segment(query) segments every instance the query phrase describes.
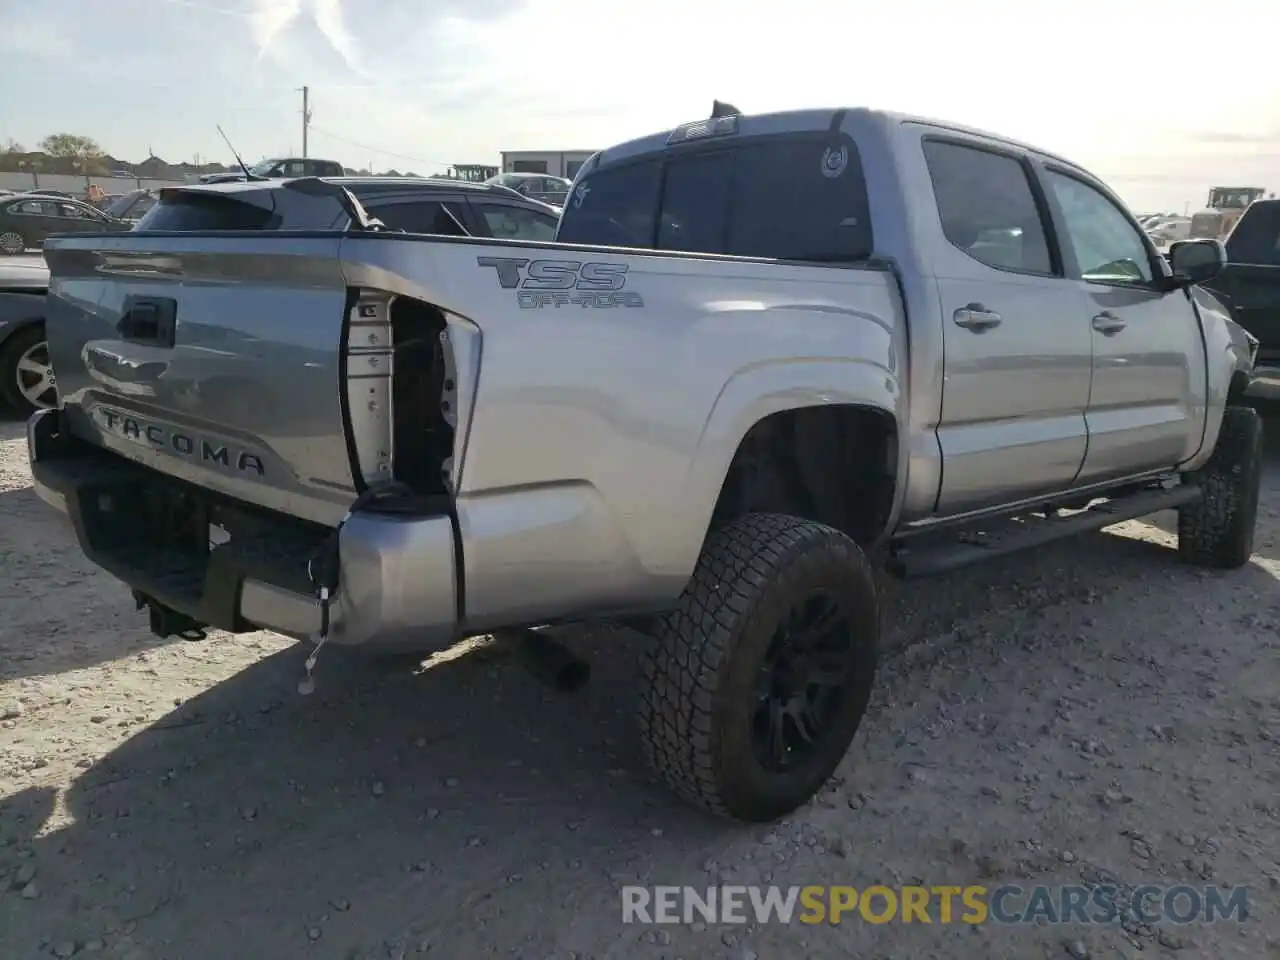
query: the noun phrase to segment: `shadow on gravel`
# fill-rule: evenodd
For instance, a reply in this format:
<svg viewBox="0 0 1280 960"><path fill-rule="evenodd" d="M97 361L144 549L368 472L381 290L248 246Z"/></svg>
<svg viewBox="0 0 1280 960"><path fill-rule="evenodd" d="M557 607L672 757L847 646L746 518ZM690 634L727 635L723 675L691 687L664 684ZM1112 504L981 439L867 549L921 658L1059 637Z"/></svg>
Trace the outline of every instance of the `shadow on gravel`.
<svg viewBox="0 0 1280 960"><path fill-rule="evenodd" d="M42 791L19 794L0 807L9 843L34 846L41 868L44 930L15 929L14 956L32 956L41 938L81 941L123 929L157 955L197 960L232 957L386 957L431 939L435 956L543 955L577 947L575 917L618 910L617 883L706 883L705 875L649 877L643 863L699 863L751 830L704 817L654 785L640 765L632 718L638 636L603 630L574 639L594 660L593 684L572 697L551 696L497 648L486 647L417 672L362 665L340 655L322 655L314 697L296 695L304 650L295 647L271 656L175 708L82 774L62 798L73 824L37 838L54 800ZM973 644L979 662L1010 640L964 626L993 611L1031 620L1049 606L1092 603L1105 594L1184 597L1212 578L1230 578L1266 598L1276 582L1258 566L1216 575L1180 565L1170 547L1103 532L935 580L901 584L890 590L889 662L912 644L942 639ZM892 678L909 696L924 689L928 674L908 669ZM1279 438L1274 438L1264 499L1274 504ZM1029 652L1025 668L1031 686L1041 660ZM514 930L528 933L518 944L500 938Z"/></svg>
<svg viewBox="0 0 1280 960"><path fill-rule="evenodd" d="M713 820L671 798L641 768L632 719L635 655L643 638L605 630L573 638L594 660L593 683L572 698L550 695L497 648L487 647L418 672L363 665L342 656L321 656L315 696L297 696L303 651L296 647L270 657L176 708L83 774L63 798L74 825L31 841L42 821L31 815L18 832L36 847L43 881L65 894L43 914L62 938L88 938L133 922L155 955L197 960L241 956L383 957L389 930L408 948L432 938L440 956L541 955L573 947L576 915L612 916L619 883L706 883L705 875L648 877L643 863L701 863L753 830ZM979 664L994 655L1018 656L1016 632L1052 605L1096 603L1101 596L1130 591L1184 598L1212 575L1180 565L1173 550L1148 541L1100 534L952 576L902 585L892 595L885 682L908 698L924 692L928 672L902 666L902 650L921 642L969 643ZM965 626L992 612L1014 617L1009 633L994 635ZM1274 591L1269 573L1252 566L1222 576ZM526 941L486 940L490 919L496 932L528 931ZM1042 659L1027 651L1026 676L1032 687Z"/></svg>
<svg viewBox="0 0 1280 960"><path fill-rule="evenodd" d="M308 925L324 929L318 957L348 957L356 947L380 946L389 931L401 930L416 943L433 932L423 917L468 919L512 897L543 904L551 918L574 896L616 897L607 873L658 847L680 852L715 841L735 829L682 806L647 781L631 739L631 658L599 656L593 685L572 698L553 697L493 647L418 672L387 672L340 657L321 657L318 692L307 699L296 695L303 650L291 647L183 704L82 775L64 798L75 825L33 841L46 884L91 889L108 878L101 896L87 894L55 926L61 939L88 938L136 919L158 956L202 958L299 956L308 945ZM20 843L41 825L32 817Z"/></svg>

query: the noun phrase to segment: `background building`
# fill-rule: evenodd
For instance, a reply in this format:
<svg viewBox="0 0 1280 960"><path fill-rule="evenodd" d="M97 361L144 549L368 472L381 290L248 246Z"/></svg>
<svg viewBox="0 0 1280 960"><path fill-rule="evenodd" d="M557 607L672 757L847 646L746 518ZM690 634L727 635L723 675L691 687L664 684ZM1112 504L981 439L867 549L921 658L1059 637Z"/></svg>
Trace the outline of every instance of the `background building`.
<svg viewBox="0 0 1280 960"><path fill-rule="evenodd" d="M565 150L561 151L505 151L501 153L502 173L536 173L573 179L584 162L597 151L591 150Z"/></svg>

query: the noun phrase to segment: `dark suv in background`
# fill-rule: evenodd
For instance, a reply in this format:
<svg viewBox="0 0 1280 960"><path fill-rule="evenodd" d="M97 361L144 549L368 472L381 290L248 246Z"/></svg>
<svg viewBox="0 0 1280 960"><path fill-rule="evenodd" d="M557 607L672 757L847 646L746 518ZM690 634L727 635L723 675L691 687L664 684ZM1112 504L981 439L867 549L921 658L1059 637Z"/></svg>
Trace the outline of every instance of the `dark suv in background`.
<svg viewBox="0 0 1280 960"><path fill-rule="evenodd" d="M325 177L343 177L346 172L341 163L331 160L293 157L289 158L272 158L261 161L248 169L253 176L274 179L294 178L310 176ZM221 173L207 174L199 178L199 183L216 183L242 181L247 179L243 171L230 171Z"/></svg>
<svg viewBox="0 0 1280 960"><path fill-rule="evenodd" d="M553 240L560 210L500 186L445 178L325 177L323 182L347 189L369 213L390 229L415 233L539 240ZM239 182L164 188L155 206L135 225L137 230L324 230L344 228L349 219L337 197L298 190L287 181Z"/></svg>

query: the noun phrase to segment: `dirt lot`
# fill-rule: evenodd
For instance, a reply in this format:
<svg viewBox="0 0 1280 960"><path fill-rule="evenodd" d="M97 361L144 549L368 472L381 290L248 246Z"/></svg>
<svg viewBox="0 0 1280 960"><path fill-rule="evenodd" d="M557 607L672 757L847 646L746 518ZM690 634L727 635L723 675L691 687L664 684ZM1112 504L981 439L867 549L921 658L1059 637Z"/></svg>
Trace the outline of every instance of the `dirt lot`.
<svg viewBox="0 0 1280 960"><path fill-rule="evenodd" d="M1255 560L1247 569L1219 576L1179 567L1169 546L1170 517L1154 518L987 568L894 589L892 633L876 700L837 783L823 800L776 828L744 828L713 821L669 798L640 767L632 726L635 636L579 636L596 654L595 679L583 694L556 698L491 648L479 647L419 669L383 669L322 657L315 696L296 695L304 650L268 634L158 644L120 585L83 561L63 523L31 494L20 424L0 426L0 957L257 958L802 958L1280 957L1280 443L1272 439ZM1249 884L1252 914L1248 922L1170 927L886 925L646 928L621 924L620 884L1092 883L1110 878L1123 884Z"/></svg>

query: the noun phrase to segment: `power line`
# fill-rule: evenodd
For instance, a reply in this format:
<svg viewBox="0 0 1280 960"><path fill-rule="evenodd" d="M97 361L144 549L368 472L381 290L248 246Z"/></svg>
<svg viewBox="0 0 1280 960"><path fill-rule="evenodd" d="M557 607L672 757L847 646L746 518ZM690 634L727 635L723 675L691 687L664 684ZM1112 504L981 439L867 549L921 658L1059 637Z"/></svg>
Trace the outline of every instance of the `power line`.
<svg viewBox="0 0 1280 960"><path fill-rule="evenodd" d="M426 165L450 165L448 161L436 160L430 160L418 157L398 153L349 139L326 130L316 127L312 124L309 129L344 144L377 154Z"/></svg>

